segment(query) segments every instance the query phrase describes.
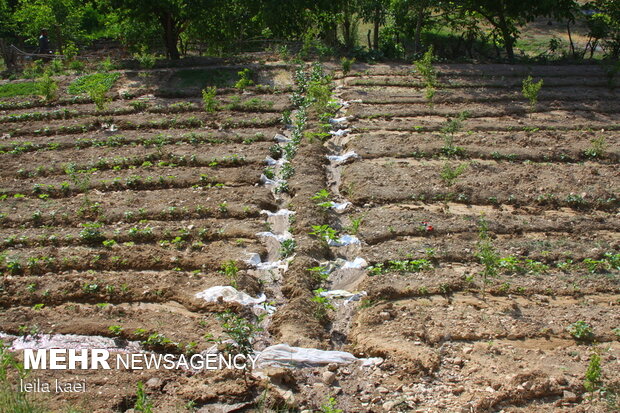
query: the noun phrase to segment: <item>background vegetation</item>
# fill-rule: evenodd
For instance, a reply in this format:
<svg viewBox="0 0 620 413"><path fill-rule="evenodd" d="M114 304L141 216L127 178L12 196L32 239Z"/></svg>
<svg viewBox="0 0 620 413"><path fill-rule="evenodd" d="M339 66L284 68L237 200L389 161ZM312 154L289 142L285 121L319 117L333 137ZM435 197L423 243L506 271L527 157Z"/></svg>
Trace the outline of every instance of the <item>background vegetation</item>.
<svg viewBox="0 0 620 413"><path fill-rule="evenodd" d="M47 28L54 51L72 57L97 41L118 41L137 57L158 54L173 60L189 55L226 55L241 51L270 49L286 57L294 53L305 59L309 54L328 55L344 55L361 60L417 58L432 45L439 57L451 59L506 59L511 61L524 57L585 59L596 58L618 59L620 52L620 0L597 0L590 2L574 0L461 0L457 1L413 0L254 0L0 0L0 47L5 62L11 63L10 43L31 51L36 50L40 28ZM534 40L521 38L522 30L527 23L543 21L553 24L562 35ZM536 55L518 53L535 47Z"/></svg>

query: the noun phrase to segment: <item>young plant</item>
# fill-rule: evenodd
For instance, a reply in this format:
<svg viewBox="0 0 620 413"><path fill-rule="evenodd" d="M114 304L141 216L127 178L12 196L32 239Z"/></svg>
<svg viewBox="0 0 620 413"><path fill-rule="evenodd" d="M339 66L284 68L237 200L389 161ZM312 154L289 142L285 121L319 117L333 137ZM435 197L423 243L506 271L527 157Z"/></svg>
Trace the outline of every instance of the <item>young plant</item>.
<svg viewBox="0 0 620 413"><path fill-rule="evenodd" d="M326 321L328 318L328 311L335 309L327 297L322 296L321 293L325 292L325 289L320 288L313 291L314 295L311 300L315 305L314 312L314 316L320 321Z"/></svg>
<svg viewBox="0 0 620 413"><path fill-rule="evenodd" d="M220 271L220 273L224 275L229 279L230 285L237 289L238 286L237 282L239 269L237 266L235 261L229 260L222 264Z"/></svg>
<svg viewBox="0 0 620 413"><path fill-rule="evenodd" d="M336 408L336 402L335 398L331 397L320 407L320 412L323 413L343 413L343 410Z"/></svg>
<svg viewBox="0 0 620 413"><path fill-rule="evenodd" d="M448 119L443 125L441 130L444 141L444 145L441 149L442 153L447 156L459 156L464 154L464 149L454 145L453 141L454 139L454 134L458 132L462 129L462 123L470 114L466 111L462 111L457 117Z"/></svg>
<svg viewBox="0 0 620 413"><path fill-rule="evenodd" d="M335 241L338 239L337 235L337 231L328 225L312 225L312 231L308 233L315 236L325 243L325 245L328 245L329 241Z"/></svg>
<svg viewBox="0 0 620 413"><path fill-rule="evenodd" d="M247 357L254 353L253 344L256 336L262 329L257 323L251 322L241 316L236 314L229 310L218 314L217 317L220 322L225 335L235 343L226 345L226 350L233 354L241 354ZM209 335L206 339L211 339Z"/></svg>
<svg viewBox="0 0 620 413"><path fill-rule="evenodd" d="M93 83L88 88L87 92L90 98L95 104L98 111L102 111L105 109L106 105L110 100L106 95L107 90L108 92L108 87L102 83Z"/></svg>
<svg viewBox="0 0 620 413"><path fill-rule="evenodd" d="M235 83L235 88L242 90L244 90L248 87L254 85L254 81L250 78L252 78L252 72L249 68L244 68L244 69L238 72L239 80Z"/></svg>
<svg viewBox="0 0 620 413"><path fill-rule="evenodd" d="M601 389L603 385L601 375L600 356L596 353L592 353L588 367L585 374L584 386L587 392L592 392Z"/></svg>
<svg viewBox="0 0 620 413"><path fill-rule="evenodd" d="M479 221L478 225L479 235L479 239L477 245L476 257L484 267L481 273L483 280L482 292L483 290L483 297L485 293L485 288L489 278L494 277L498 274L498 272L500 257L495 250L489 233L487 221L482 217Z"/></svg>
<svg viewBox="0 0 620 413"><path fill-rule="evenodd" d="M532 113L536 108L538 100L538 96L539 92L543 85L543 81L542 79L538 82L533 82L532 76L529 76L523 80L522 85L522 93L525 98L529 100L530 110Z"/></svg>
<svg viewBox="0 0 620 413"><path fill-rule="evenodd" d="M460 175L464 173L468 166L468 163L463 163L453 168L449 162L446 162L443 167L440 173L441 178L447 186L453 186L454 182Z"/></svg>
<svg viewBox="0 0 620 413"><path fill-rule="evenodd" d="M432 100L436 92L436 89L439 85L437 79L437 74L433 64L434 56L433 51L433 47L431 46L428 51L424 54L422 58L414 62L417 73L419 73L423 80L425 87L425 97L430 104Z"/></svg>
<svg viewBox="0 0 620 413"><path fill-rule="evenodd" d="M342 57L340 61L342 69L343 75L345 75L345 76L350 72L352 64L354 64L356 60L357 59L353 58Z"/></svg>
<svg viewBox="0 0 620 413"><path fill-rule="evenodd" d="M570 324L567 328L568 333L577 341L588 342L594 340L594 333L592 327L584 321L580 320L574 323Z"/></svg>
<svg viewBox="0 0 620 413"><path fill-rule="evenodd" d="M602 158L604 155L606 147L606 140L604 136L600 136L602 137L592 139L590 148L586 149L584 153L586 157L593 159Z"/></svg>
<svg viewBox="0 0 620 413"><path fill-rule="evenodd" d="M141 381L137 383L136 400L134 407L134 410L138 412L145 413L153 413L153 407L152 403L149 399L144 389L143 383Z"/></svg>
<svg viewBox="0 0 620 413"><path fill-rule="evenodd" d="M218 102L216 98L217 90L218 89L214 86L208 87L202 90L203 108L204 106L205 111L210 112L208 113L213 113L218 110Z"/></svg>
<svg viewBox="0 0 620 413"><path fill-rule="evenodd" d="M156 62L156 55L149 53L147 47L143 46L140 52L133 56L138 62L141 68L146 69L152 69Z"/></svg>
<svg viewBox="0 0 620 413"><path fill-rule="evenodd" d="M56 100L57 97L58 87L57 83L56 83L47 72L42 78L39 83L40 94L46 102L50 102Z"/></svg>
<svg viewBox="0 0 620 413"><path fill-rule="evenodd" d="M289 257L294 254L296 246L296 242L292 239L286 239L281 243L280 252L281 257L285 258Z"/></svg>

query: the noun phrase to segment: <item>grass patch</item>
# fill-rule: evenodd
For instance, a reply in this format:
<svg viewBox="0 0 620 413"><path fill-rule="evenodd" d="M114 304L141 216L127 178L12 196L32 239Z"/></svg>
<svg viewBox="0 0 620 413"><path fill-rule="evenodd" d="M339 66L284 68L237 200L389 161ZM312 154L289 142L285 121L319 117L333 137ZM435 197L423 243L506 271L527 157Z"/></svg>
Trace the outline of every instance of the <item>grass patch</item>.
<svg viewBox="0 0 620 413"><path fill-rule="evenodd" d="M175 88L198 88L202 89L210 86L220 87L218 88L232 87L237 83L238 79L237 70L233 69L189 69L178 71L171 76L170 83Z"/></svg>
<svg viewBox="0 0 620 413"><path fill-rule="evenodd" d="M90 90L99 85L104 85L106 93L109 89L110 90L119 77L119 73L95 73L83 76L82 76L73 81L68 88L68 93L75 95L86 93Z"/></svg>
<svg viewBox="0 0 620 413"><path fill-rule="evenodd" d="M39 94L39 82L32 82L9 83L0 86L0 98L5 98L17 96L31 95L35 95Z"/></svg>

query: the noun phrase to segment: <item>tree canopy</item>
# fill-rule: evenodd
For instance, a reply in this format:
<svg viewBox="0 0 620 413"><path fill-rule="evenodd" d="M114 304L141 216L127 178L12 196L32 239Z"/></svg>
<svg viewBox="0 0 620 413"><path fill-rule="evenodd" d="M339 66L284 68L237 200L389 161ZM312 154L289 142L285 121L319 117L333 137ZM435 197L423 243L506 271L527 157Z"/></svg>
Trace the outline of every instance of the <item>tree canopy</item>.
<svg viewBox="0 0 620 413"><path fill-rule="evenodd" d="M55 50L60 52L67 43L85 44L100 37L117 39L134 52L142 50L163 51L169 59L178 59L190 49L220 54L235 43L262 40L285 42L295 41L303 45L304 50L319 45L325 50L338 50L342 53L355 55L363 49L377 56L408 58L418 56L432 44L439 53L446 53L448 57L466 53L472 57L473 44L489 44L504 50L506 57L511 60L515 57L515 46L524 25L541 16L565 22L570 35L570 23L580 18L588 27L590 40L586 48L592 52L603 49L608 56L617 57L620 53L620 0L598 0L582 5L574 0L288 0L115 0L0 0L0 38L5 42L16 42L27 45L35 45L40 28L47 28ZM439 41L440 33L450 32L454 42ZM571 37L574 57L586 55L574 50ZM361 33L362 24L368 32Z"/></svg>

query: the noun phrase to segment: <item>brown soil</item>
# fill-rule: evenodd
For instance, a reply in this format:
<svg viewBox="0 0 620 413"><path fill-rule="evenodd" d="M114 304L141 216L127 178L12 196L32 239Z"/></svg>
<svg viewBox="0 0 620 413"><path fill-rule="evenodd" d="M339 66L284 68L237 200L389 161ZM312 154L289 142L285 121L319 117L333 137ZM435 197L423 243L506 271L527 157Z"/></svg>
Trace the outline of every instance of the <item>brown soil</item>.
<svg viewBox="0 0 620 413"><path fill-rule="evenodd" d="M339 98L354 100L348 110L350 134L324 142L304 138L291 165L296 172L288 180L288 193L273 192L260 182L277 133L284 133L280 114L290 108L291 69L280 65L254 66L260 86L241 93L228 84L217 89L222 104L254 98L274 102L266 107L224 109L210 115L201 109L200 85L182 87L175 70L154 70L148 76L126 71L112 93L116 98L102 114L83 98L72 103L64 91L74 77L62 78L60 103L47 106L32 97L9 99L1 113L0 240L2 251L0 294L0 333L15 335L66 334L112 337L120 344L138 340L146 350L162 353L206 350L214 346L206 334L226 338L217 316L226 309L253 320L250 310L234 303L208 303L194 295L213 286L232 285L255 298L265 293L276 312L265 321L253 347L258 350L279 343L329 350L348 351L359 357L382 357L384 362L373 367L341 366L269 368L251 372L192 372L184 370L35 371L31 378L87 381L87 392L41 395L51 411L125 412L135 407L137 382L142 381L156 412L203 412L320 411L331 395L344 412L557 412L614 411L618 405L620 342L619 202L620 196L618 91L609 89L601 66L437 65L441 87L430 106L410 65L355 65L349 76L337 78ZM373 267L353 273L352 285L367 294L356 301L332 300L333 308L319 306L316 289L334 287L311 268L360 257ZM262 210L273 212L286 208L296 213L277 224L295 237L295 254L286 271L257 271L245 262L255 252L264 260L284 254L257 233L276 230ZM329 225L341 234L354 234L361 242L347 247L329 247L310 231L319 225ZM521 79L529 74L545 80L538 106L531 112L520 93ZM585 373L594 352L601 354L601 392L589 392L584 385ZM481 260L482 219L488 223L487 244L501 261L488 278ZM465 111L470 113L451 143L457 152L446 151L445 121ZM319 205L314 196L327 187L331 200L352 202L342 213ZM582 339L569 331L577 320L587 324L593 334ZM325 157L349 151L359 154L338 167ZM119 94L148 102L148 107L135 110ZM309 110L309 132L319 131L318 115ZM422 270L397 268L413 260L426 264ZM446 169L467 165L451 182ZM160 334L170 341L149 344L148 336ZM238 269L235 275L225 273L232 260ZM592 154L597 137L603 148ZM81 173L66 172L70 162ZM53 111L67 109L65 119Z"/></svg>

